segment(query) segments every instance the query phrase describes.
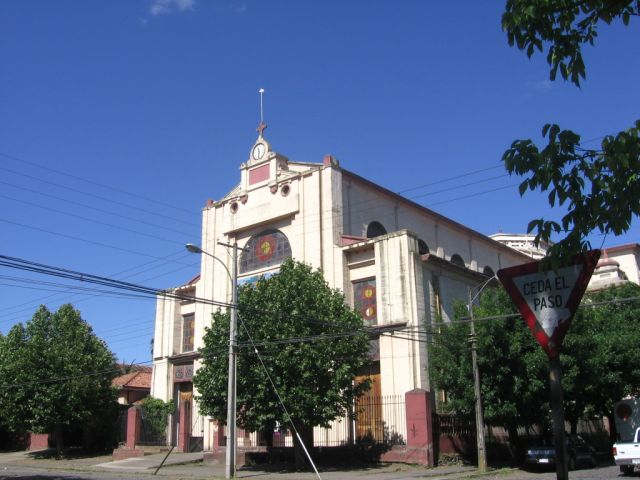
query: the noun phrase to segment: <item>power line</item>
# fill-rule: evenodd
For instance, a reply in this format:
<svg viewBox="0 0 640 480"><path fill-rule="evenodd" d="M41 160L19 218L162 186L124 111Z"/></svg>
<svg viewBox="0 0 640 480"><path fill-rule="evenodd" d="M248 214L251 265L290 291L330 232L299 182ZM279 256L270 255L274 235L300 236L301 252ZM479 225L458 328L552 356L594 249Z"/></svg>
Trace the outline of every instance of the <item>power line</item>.
<svg viewBox="0 0 640 480"><path fill-rule="evenodd" d="M165 242L175 244L182 244L182 242L171 240L147 233L121 226L98 220L94 218L90 218L69 212L62 211L55 208L18 199L5 195L0 194L0 198L4 198L13 201L38 208L50 211L74 218L123 231Z"/></svg>
<svg viewBox="0 0 640 480"><path fill-rule="evenodd" d="M100 212L127 220L139 223L156 228L181 234L185 234L183 230L178 230L162 225L150 222L133 217L114 212L110 210L100 208L94 205L90 205L72 200L62 197L22 186L20 186L4 181L0 181L0 183L15 189L22 190L34 194L64 202L73 205L88 209L94 212Z"/></svg>
<svg viewBox="0 0 640 480"><path fill-rule="evenodd" d="M494 192L507 189L512 188L519 184L511 184L492 189L474 193L467 195L454 198L443 201L430 204L430 206L434 206L452 202L464 199L472 198Z"/></svg>
<svg viewBox="0 0 640 480"><path fill-rule="evenodd" d="M97 372L82 373L75 375L70 375L37 380L21 383L0 385L0 389L8 389L37 384L45 384L60 383L81 378L84 378L92 376L100 376L114 373L118 373L122 370L119 368L110 369ZM144 362L139 362L138 365L142 365L154 362L152 361L146 361Z"/></svg>
<svg viewBox="0 0 640 480"><path fill-rule="evenodd" d="M166 263L174 262L187 257L191 255L181 250L167 255L160 260L153 260L131 267L121 270L110 275L114 277L121 274L133 271L158 262L159 261ZM31 305L32 307L23 309L12 313L14 315L22 311L32 310L32 308L36 301L36 306L43 301L48 299L50 300L61 295L59 293L42 297L13 306L0 308L0 312L10 310L27 305ZM159 264L129 275L129 277L134 277L143 273L165 266L164 264ZM148 278L144 282L154 278L158 278L178 270L172 270L174 271L167 272ZM167 260L175 255L180 254L179 257L174 260ZM186 265L179 269L187 268Z"/></svg>
<svg viewBox="0 0 640 480"><path fill-rule="evenodd" d="M408 188L397 192L398 194L402 194L407 192L416 190L427 187L444 183L462 178L487 171L492 170L499 168L505 168L501 163L497 165L476 170L460 174L443 179L413 187Z"/></svg>
<svg viewBox="0 0 640 480"><path fill-rule="evenodd" d="M486 178L472 182L470 182L460 185L456 185L455 189L463 188L481 183L484 183L492 180L501 179L510 176L507 174L503 174L495 176ZM416 195L408 197L412 199L422 198L427 196L450 192L453 189L448 188L446 189L438 190L422 194Z"/></svg>
<svg viewBox="0 0 640 480"><path fill-rule="evenodd" d="M255 355L260 355L256 347L276 347L288 344L296 344L309 342L335 340L336 339L367 333L372 336L376 334L370 330L356 330L348 332L329 334L313 335L298 337L293 337L269 341L256 341L252 339L247 329L246 325L242 321L242 325L249 338L249 342L240 342L237 346L245 348L253 348ZM104 374L120 370L109 370L98 372L92 372L69 376L29 382L20 384L0 385L0 388L12 388L39 383L45 384L62 382L73 379ZM590 303L584 303L579 306L584 307L597 307L609 304L626 303L640 300L640 296ZM430 343L427 339L422 339L387 331L378 333L381 335L388 335L395 339L402 340L412 341L420 343ZM484 317L473 319L480 321L504 319L517 317L521 314L507 314L496 316ZM420 336L424 335L441 334L441 332L435 332L423 330L418 330L414 332ZM439 326L450 326L454 323L463 323L463 319L455 322L442 324ZM222 354L226 352L226 348L219 348L219 353ZM141 364L153 363L153 361L146 361L137 363ZM404 327L408 329L414 329L420 327ZM268 356L273 355L267 352L262 352ZM397 331L402 331L402 328Z"/></svg>
<svg viewBox="0 0 640 480"><path fill-rule="evenodd" d="M10 173L14 175L20 176L41 182L50 185L101 200L110 203L122 206L145 213L146 214L172 220L173 221L194 226L198 226L198 225L187 221L145 209L123 202L91 193L51 181L42 179L36 176L31 175L15 171L4 167L0 167L0 170Z"/></svg>
<svg viewBox="0 0 640 480"><path fill-rule="evenodd" d="M126 190L117 188L112 186L100 183L93 180L82 177L49 167L11 155L0 152L0 156L4 157L11 160L27 164L52 172L91 184L96 186L143 200L147 201L154 204L159 204L169 208L192 214L193 212L183 208L167 203L162 202L157 199L152 199Z"/></svg>
<svg viewBox="0 0 640 480"><path fill-rule="evenodd" d="M0 222L3 222L9 224L32 230L43 232L48 234L86 243L123 252L151 258L158 260L162 258L150 254L108 244L71 235L53 231L18 222L16 222L2 218L0 218Z"/></svg>

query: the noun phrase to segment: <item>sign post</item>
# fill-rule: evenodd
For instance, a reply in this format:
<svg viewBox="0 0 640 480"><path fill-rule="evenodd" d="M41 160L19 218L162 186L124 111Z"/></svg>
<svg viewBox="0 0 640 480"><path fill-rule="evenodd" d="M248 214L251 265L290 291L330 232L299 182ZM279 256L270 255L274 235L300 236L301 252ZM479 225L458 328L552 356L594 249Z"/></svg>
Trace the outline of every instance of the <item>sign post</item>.
<svg viewBox="0 0 640 480"><path fill-rule="evenodd" d="M554 270L542 270L540 262L535 262L499 270L497 276L513 300L534 337L549 356L550 387L553 416L557 480L568 480L564 419L563 393L561 385L561 369L559 355L563 340L599 259L600 250L593 251L575 256L568 265Z"/></svg>

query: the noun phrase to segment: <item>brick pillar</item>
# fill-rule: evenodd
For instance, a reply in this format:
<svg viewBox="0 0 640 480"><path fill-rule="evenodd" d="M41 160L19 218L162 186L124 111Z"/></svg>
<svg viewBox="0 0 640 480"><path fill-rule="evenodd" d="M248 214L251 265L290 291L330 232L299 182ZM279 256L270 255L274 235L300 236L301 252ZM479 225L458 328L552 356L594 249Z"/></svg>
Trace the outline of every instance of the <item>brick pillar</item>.
<svg viewBox="0 0 640 480"><path fill-rule="evenodd" d="M179 420L178 443L178 452L189 452L189 440L191 432L191 414L190 410L191 404L190 400L188 401L181 401L179 412Z"/></svg>
<svg viewBox="0 0 640 480"><path fill-rule="evenodd" d="M407 455L412 462L428 466L434 466L433 434L431 405L429 399L429 392L422 389L415 389L405 394L407 434Z"/></svg>
<svg viewBox="0 0 640 480"><path fill-rule="evenodd" d="M49 445L49 434L41 434L29 433L29 441L28 450L31 451L38 450L47 449Z"/></svg>
<svg viewBox="0 0 640 480"><path fill-rule="evenodd" d="M127 431L126 444L127 448L132 450L135 449L135 446L138 439L139 429L139 410L135 407L131 407L128 409L127 420Z"/></svg>
<svg viewBox="0 0 640 480"><path fill-rule="evenodd" d="M224 424L217 421L211 421L211 426L213 433L213 438L212 451L216 452L223 446L224 442Z"/></svg>

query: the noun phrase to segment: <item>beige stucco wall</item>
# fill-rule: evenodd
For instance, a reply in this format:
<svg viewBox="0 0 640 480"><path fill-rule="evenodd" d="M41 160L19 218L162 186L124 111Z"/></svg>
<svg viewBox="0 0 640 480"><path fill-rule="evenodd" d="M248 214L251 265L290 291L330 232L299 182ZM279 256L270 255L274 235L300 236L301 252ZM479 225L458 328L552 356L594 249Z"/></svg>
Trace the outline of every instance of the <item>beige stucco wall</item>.
<svg viewBox="0 0 640 480"><path fill-rule="evenodd" d="M167 400L173 395L172 367L167 357L173 355L175 324L187 311L195 311L195 349L201 348L205 327L210 324L213 311L231 302L232 249L218 243L235 243L242 249L252 237L268 228L278 229L288 237L293 257L321 270L330 286L342 289L348 302L353 303L352 281L376 277L378 325L405 323L407 328L401 335L382 335L380 339L380 364L381 394L400 395L415 388L429 389L427 342L429 328L437 317L433 279L437 276L442 307L442 320L452 320L452 303L457 298L466 298L467 288L476 286L482 277L476 273L489 265L493 270L527 261L525 256L484 236L344 171L332 161L323 165L288 162L274 155L270 159L270 178L249 186L247 171L252 165L242 165L240 183L222 200L209 203L202 211L202 249L214 256L201 255L201 278L196 284L195 297L213 300L218 306L199 302L188 305L161 297L157 299L152 395ZM373 239L364 239L356 245L343 246L342 235L363 236L369 223L374 220L383 224L389 234ZM418 253L418 238L426 241L432 256L440 257L439 264ZM468 270L447 266L447 262L456 252L463 258ZM205 449L210 448L211 422L203 421ZM240 278L277 270L277 266L240 274ZM193 365L196 370L201 364L197 359ZM285 185L290 191L283 195Z"/></svg>

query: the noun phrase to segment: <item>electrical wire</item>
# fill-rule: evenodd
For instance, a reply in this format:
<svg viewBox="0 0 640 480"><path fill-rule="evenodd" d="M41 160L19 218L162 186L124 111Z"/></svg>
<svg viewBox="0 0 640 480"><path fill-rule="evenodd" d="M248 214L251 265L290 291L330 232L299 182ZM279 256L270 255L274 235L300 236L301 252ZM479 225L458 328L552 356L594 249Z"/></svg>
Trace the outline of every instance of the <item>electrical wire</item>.
<svg viewBox="0 0 640 480"><path fill-rule="evenodd" d="M92 223L139 235L159 241L175 244L182 245L183 242L168 239L136 230L91 218L68 212L51 207L17 199L9 196L0 194L0 198L3 198L37 208L57 213L70 217Z"/></svg>
<svg viewBox="0 0 640 480"><path fill-rule="evenodd" d="M90 240L75 236L45 229L18 222L11 221L0 217L0 222L9 224L36 231L43 232L48 234L89 244L137 255L158 260L161 260L162 258L154 255L121 247L92 240Z"/></svg>
<svg viewBox="0 0 640 480"><path fill-rule="evenodd" d="M8 159L30 165L51 172L85 182L89 184L120 193L152 203L157 204L180 211L191 214L194 213L189 210L167 203L160 201L157 199L153 199L122 189L117 188L112 186L97 182L94 180L83 177L59 170L34 162L23 159L15 156L0 152L0 156L4 157Z"/></svg>
<svg viewBox="0 0 640 480"><path fill-rule="evenodd" d="M114 212L110 210L102 209L95 205L90 205L43 192L38 190L16 185L5 181L0 181L0 184L8 186L12 188L22 190L27 192L56 200L91 210L93 212L98 212L110 215L156 228L184 235L184 230L179 230L168 227L165 225L158 224L143 220L133 217Z"/></svg>
<svg viewBox="0 0 640 480"><path fill-rule="evenodd" d="M123 206L130 209L139 211L145 214L167 219L180 223L200 227L197 224L149 210L145 209L110 198L101 196L88 192L48 180L42 179L36 176L23 173L10 169L4 167L0 167L1 170L14 175L23 177L67 190L117 205Z"/></svg>

